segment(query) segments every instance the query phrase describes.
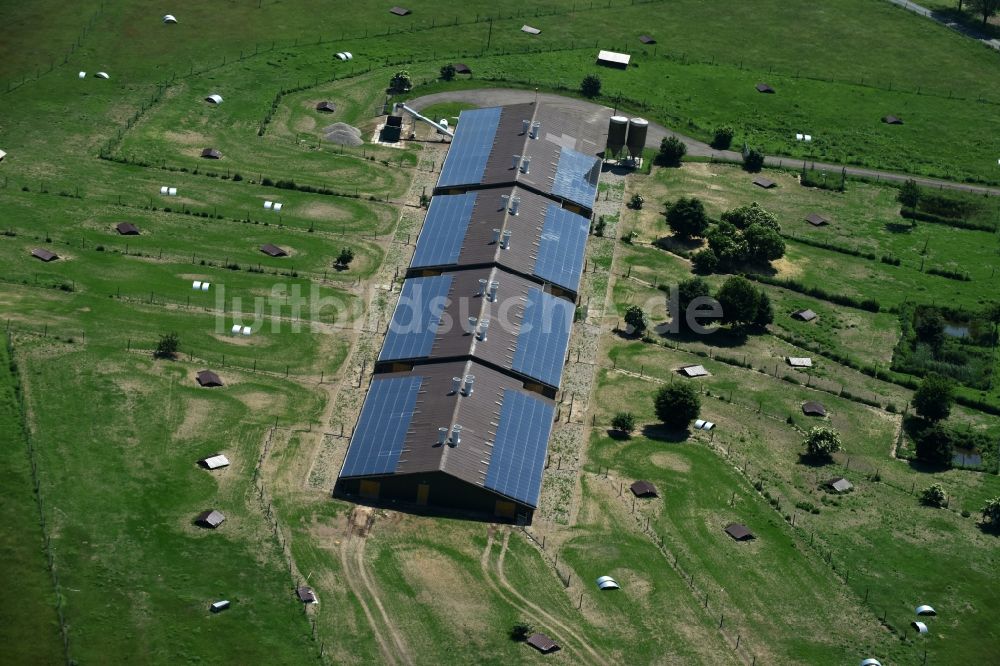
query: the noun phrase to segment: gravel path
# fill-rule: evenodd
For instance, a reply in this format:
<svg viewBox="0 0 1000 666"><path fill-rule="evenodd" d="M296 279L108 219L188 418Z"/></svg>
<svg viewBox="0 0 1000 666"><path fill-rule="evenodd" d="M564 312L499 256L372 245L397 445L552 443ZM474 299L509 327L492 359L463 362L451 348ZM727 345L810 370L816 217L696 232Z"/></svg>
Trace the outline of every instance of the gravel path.
<svg viewBox="0 0 1000 666"><path fill-rule="evenodd" d="M535 101L555 103L575 107L591 121L605 125L614 113L614 109L581 99L525 90L495 88L444 92L423 96L410 101L409 105L418 110L433 104L452 102L461 102L482 106L493 106L515 104ZM886 171L807 160L785 156L766 156L765 165L773 167L799 167L804 163L816 169L838 172L845 168L847 175L897 182L903 182L910 179L926 187L957 190L1000 196L1000 188L987 187ZM743 163L740 152L715 150L705 143L673 131L650 121L647 138L647 147L658 148L662 139L668 136L676 137L686 144L689 156L708 157L721 162Z"/></svg>

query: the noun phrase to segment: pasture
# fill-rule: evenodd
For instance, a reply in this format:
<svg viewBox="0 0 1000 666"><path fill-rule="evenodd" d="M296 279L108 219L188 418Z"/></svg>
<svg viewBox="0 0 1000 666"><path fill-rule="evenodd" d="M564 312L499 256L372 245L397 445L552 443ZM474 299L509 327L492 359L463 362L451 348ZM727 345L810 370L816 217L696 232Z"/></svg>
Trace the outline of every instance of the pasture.
<svg viewBox="0 0 1000 666"><path fill-rule="evenodd" d="M608 236L590 241L580 321L545 483L559 491L558 510L540 511L527 529L357 506L329 497L423 214L420 199L435 183L445 146L428 134L397 148L371 143L386 102L470 87L528 87L574 95L584 74L599 72L604 84L599 100L702 140L729 123L736 139L784 155L991 183L1000 182L992 138L998 134L996 54L887 3L844 0L792 10L774 0L719 10L694 1L541 0L530 7L472 0L454 8L413 0L404 18L380 4L331 2L175 3L176 26L161 23L161 8L128 0L72 4L42 0L0 8L8 36L0 45L0 208L0 316L17 365L0 352L0 405L5 527L0 661L136 663L519 663L544 659L508 633L523 620L563 645L550 660L580 663L851 663L870 655L902 663L960 663L998 652L995 536L978 528L978 510L1000 487L997 476L962 470L928 472L893 456L910 390L819 355L808 374L789 370L782 358L815 348L885 370L900 332L894 308L906 301L981 308L1000 287L997 234L901 219L893 188L851 181L845 194L800 187L792 171L768 173L780 186L762 192L736 167L693 163L602 183ZM628 304L648 306L655 325L667 321L661 286L689 278L688 246L667 242L661 203L679 196L702 197L711 216L755 199L780 216L789 250L772 275L882 304L877 314L767 285L777 316L769 334L746 338L655 335L651 345L613 331ZM652 413L652 393L686 362L706 365L702 415L720 424L713 433L665 433ZM847 449L822 469L800 461L805 399L823 399ZM918 602L940 607L930 636L916 639L906 627ZM630 51L635 65L624 72L595 67L596 47ZM952 421L997 436L997 417L957 406ZM634 410L641 428L628 442L609 435L608 422L622 409ZM915 495L933 480L947 488L949 509L922 508ZM359 128L362 145L340 146L322 137L333 122ZM626 486L638 477L656 482L662 497L633 504ZM853 494L831 497L817 483L837 473L856 482ZM416 87L394 99L385 87L396 70L409 70ZM728 521L747 522L758 539L738 544L721 531ZM162 335L174 331L181 341L175 360L152 355ZM212 507L227 517L216 531L197 527L193 516ZM900 260L898 267L817 246L817 242ZM469 63L474 75L438 81L442 64ZM451 121L468 105L446 102L425 111ZM210 473L196 461L221 451L233 464ZM224 387L199 388L194 375L207 368L220 374ZM294 593L304 583L318 591L320 605L303 607ZM613 575L623 590L603 593L593 584L598 575ZM930 267L969 273L969 283L931 275ZM637 192L647 197L642 212L615 205ZM786 316L806 306L821 314L812 325ZM800 218L815 210L834 222L814 229ZM49 264L29 256L36 247L61 256ZM984 200L985 222L1000 214L996 200ZM903 127L878 122L887 112L905 116ZM137 237L115 232L123 220L140 227ZM762 79L779 91L767 97L752 89ZM791 140L802 129L817 136L809 146ZM347 269L334 263L344 248L355 254ZM262 254L263 244L279 245L289 256ZM233 607L212 615L209 604L222 598ZM249 336L231 334L234 323L253 327ZM658 45L640 46L639 33L655 35Z"/></svg>

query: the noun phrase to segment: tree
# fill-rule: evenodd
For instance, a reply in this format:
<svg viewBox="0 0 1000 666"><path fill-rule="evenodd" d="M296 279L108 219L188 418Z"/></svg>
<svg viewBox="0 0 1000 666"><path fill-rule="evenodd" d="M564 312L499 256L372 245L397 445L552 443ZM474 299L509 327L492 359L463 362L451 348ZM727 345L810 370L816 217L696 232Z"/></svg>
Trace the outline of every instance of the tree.
<svg viewBox="0 0 1000 666"><path fill-rule="evenodd" d="M635 429L636 425L636 420L633 414L629 412L618 412L613 418L611 422L612 428L629 436Z"/></svg>
<svg viewBox="0 0 1000 666"><path fill-rule="evenodd" d="M659 152L655 159L655 163L660 166L664 166L679 167L683 156L687 153L687 148L685 144L677 138L672 135L661 140Z"/></svg>
<svg viewBox="0 0 1000 666"><path fill-rule="evenodd" d="M743 238L745 242L747 251L746 259L749 261L764 264L782 257L786 249L784 240L774 228L756 223L751 225L743 232Z"/></svg>
<svg viewBox="0 0 1000 666"><path fill-rule="evenodd" d="M172 359L176 358L177 353L179 350L179 337L176 331L161 335L154 353L154 357L159 358Z"/></svg>
<svg viewBox="0 0 1000 666"><path fill-rule="evenodd" d="M710 286L702 277L695 277L684 281L678 284L678 308L679 312L671 313L674 318L680 317L683 321L684 315L694 300L703 297L708 297L711 295Z"/></svg>
<svg viewBox="0 0 1000 666"><path fill-rule="evenodd" d="M898 202L904 206L913 209L918 205L921 193L920 189L916 182L911 179L904 182L897 197Z"/></svg>
<svg viewBox="0 0 1000 666"><path fill-rule="evenodd" d="M703 202L695 197L688 198L682 197L667 206L666 215L667 224L673 233L683 238L689 238L695 236L702 236L709 227L709 219L705 211Z"/></svg>
<svg viewBox="0 0 1000 666"><path fill-rule="evenodd" d="M932 372L922 382L914 394L912 402L918 415L934 423L948 418L954 399L952 380Z"/></svg>
<svg viewBox="0 0 1000 666"><path fill-rule="evenodd" d="M407 70L398 70L393 76L390 81L390 90L394 92L404 92L410 90L412 87L412 80L410 74Z"/></svg>
<svg viewBox="0 0 1000 666"><path fill-rule="evenodd" d="M832 458L832 454L842 449L841 439L839 433L835 430L831 428L820 426L816 426L810 430L803 443L806 449L806 453L808 457L819 460L827 461Z"/></svg>
<svg viewBox="0 0 1000 666"><path fill-rule="evenodd" d="M751 226L757 224L780 232L780 225L775 215L762 207L758 202L755 201L750 204L735 208L725 212L720 216L722 220L730 223L740 230L746 230Z"/></svg>
<svg viewBox="0 0 1000 666"><path fill-rule="evenodd" d="M700 410L700 396L692 384L688 383L673 383L662 387L655 396L654 402L655 412L658 418L666 425L673 428L686 428L690 422L698 417Z"/></svg>
<svg viewBox="0 0 1000 666"><path fill-rule="evenodd" d="M346 269L356 256L351 248L343 248L338 256L336 260L336 266Z"/></svg>
<svg viewBox="0 0 1000 666"><path fill-rule="evenodd" d="M640 336L645 332L648 327L648 318L645 312L637 305L632 305L625 311L624 319L629 331L634 334Z"/></svg>
<svg viewBox="0 0 1000 666"><path fill-rule="evenodd" d="M944 488L938 483L934 483L923 490L920 498L922 503L926 505L939 508L944 506L947 500Z"/></svg>
<svg viewBox="0 0 1000 666"><path fill-rule="evenodd" d="M990 17L1000 11L1000 0L969 0L969 4L974 12L981 15L983 19L982 23L984 27L986 26Z"/></svg>
<svg viewBox="0 0 1000 666"><path fill-rule="evenodd" d="M511 640L516 641L523 642L534 633L534 628L529 622L522 620L513 626L510 632L510 636Z"/></svg>
<svg viewBox="0 0 1000 666"><path fill-rule="evenodd" d="M725 220L713 226L706 236L710 248L718 258L720 267L728 268L745 260L747 253L747 247L742 235L734 225Z"/></svg>
<svg viewBox="0 0 1000 666"><path fill-rule="evenodd" d="M644 198L640 193L635 193L631 198L629 203L629 207L635 210L642 210L644 203Z"/></svg>
<svg viewBox="0 0 1000 666"><path fill-rule="evenodd" d="M916 457L923 462L935 465L950 466L954 453L954 433L946 427L938 423L923 430L916 438Z"/></svg>
<svg viewBox="0 0 1000 666"><path fill-rule="evenodd" d="M760 297L760 293L750 281L741 276L732 276L722 285L716 295L722 309L722 323L731 325L734 329L741 330L753 322L757 316Z"/></svg>
<svg viewBox="0 0 1000 666"><path fill-rule="evenodd" d="M752 173L760 172L763 167L764 163L764 154L760 149L754 148L750 148L745 151L743 157L743 169Z"/></svg>
<svg viewBox="0 0 1000 666"><path fill-rule="evenodd" d="M763 331L767 326L773 322L774 318L774 314L770 299L766 292L760 289L756 312L752 324L754 328Z"/></svg>
<svg viewBox="0 0 1000 666"><path fill-rule="evenodd" d="M602 83L600 78L595 74L588 74L582 81L580 85L580 90L583 95L588 98L595 98L600 94Z"/></svg>
<svg viewBox="0 0 1000 666"><path fill-rule="evenodd" d="M712 274L718 267L719 261L718 257L711 248L705 248L696 253L691 257L693 269L697 274Z"/></svg>
<svg viewBox="0 0 1000 666"><path fill-rule="evenodd" d="M915 329L917 340L928 345L936 355L940 352L945 340L945 323L944 319L938 311L934 310L922 313L916 324Z"/></svg>
<svg viewBox="0 0 1000 666"><path fill-rule="evenodd" d="M1000 525L1000 497L995 497L986 501L982 509L982 514L984 522L990 523L994 526Z"/></svg>
<svg viewBox="0 0 1000 666"><path fill-rule="evenodd" d="M712 147L718 150L727 150L731 145L732 140L734 136L734 130L730 125L720 127L715 130L713 139L711 143Z"/></svg>
<svg viewBox="0 0 1000 666"><path fill-rule="evenodd" d="M452 64L446 64L440 68L440 78L445 81L449 81L453 80L456 75L456 67Z"/></svg>

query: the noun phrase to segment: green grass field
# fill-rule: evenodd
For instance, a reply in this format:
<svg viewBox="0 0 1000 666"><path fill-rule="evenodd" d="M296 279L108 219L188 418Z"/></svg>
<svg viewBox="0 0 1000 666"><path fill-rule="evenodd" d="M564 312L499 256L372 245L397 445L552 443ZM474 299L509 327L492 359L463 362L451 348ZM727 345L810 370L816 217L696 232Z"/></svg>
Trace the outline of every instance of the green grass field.
<svg viewBox="0 0 1000 666"><path fill-rule="evenodd" d="M0 352L0 458L3 462L4 570L0 609L3 663L521 663L555 659L577 663L842 664L873 655L890 664L967 663L998 653L995 536L978 528L978 509L1000 490L996 475L960 470L928 472L892 456L909 391L816 354L810 373L793 372L782 361L806 344L869 365L888 366L900 331L893 308L906 301L981 308L1000 287L997 234L901 219L893 188L851 181L845 194L802 188L791 171L768 172L780 187L762 192L736 167L693 163L601 186L611 235L590 242L584 294L590 316L576 328L585 357L570 364L546 484L560 494L558 511L540 511L529 530L350 505L329 496L385 322L422 218L419 196L433 185L444 152L424 136L397 149L372 143L393 72L408 68L417 86L405 97L463 88L517 86L575 93L584 74L600 73L603 102L707 141L718 125L734 125L736 140L799 159L823 160L998 184L997 55L951 31L885 3L845 0L794 9L775 1L721 8L691 1L542 0L529 6L473 0L457 7L411 0L407 18L390 15L386 4L307 1L177 5L177 26L160 22L165 9L126 0L66 4L41 0L0 6L6 38L0 44L0 150L0 316L15 351L37 472L43 534L18 396L6 352ZM877 314L768 286L777 317L769 335L696 339L667 335L648 345L610 332L629 304L647 306L656 325L666 321L663 286L691 276L686 260L653 244L666 236L661 202L691 194L703 198L711 215L755 199L777 214L790 239L774 275L882 303ZM655 422L650 397L687 362L706 365L702 415L720 424L713 434L667 435ZM847 448L824 468L799 459L806 399L822 399ZM520 620L557 639L563 651L544 658L508 635ZM958 406L949 421L1000 437L997 417ZM607 423L622 408L636 412L641 430L627 443L608 436ZM345 148L323 139L324 128L337 121L357 126L365 143ZM916 639L907 627L918 602L939 608L930 636ZM634 64L626 72L595 67L597 47L630 51ZM947 488L949 509L922 508L915 495L933 480ZM633 505L626 486L638 477L656 482L662 498ZM899 267L816 247L809 240L901 259ZM758 535L753 543L733 543L721 530L729 520L746 522ZM154 359L152 350L167 331L182 341L177 360ZM855 492L835 498L817 485L837 473L855 481ZM195 527L193 516L212 507L228 517L217 531ZM474 75L438 82L442 64L469 63ZM194 374L207 367L221 374L224 388L200 389ZM447 102L424 110L452 122L467 105ZM316 588L321 604L304 608L293 592L302 583ZM195 461L220 451L232 466L210 473ZM637 191L647 198L643 212L611 205ZM593 584L598 575L615 575L623 590L603 594ZM978 223L996 222L1000 204L985 199ZM970 283L930 275L927 268L968 272ZM786 315L807 306L821 315L812 325ZM811 211L834 222L816 230L801 220ZM333 265L344 247L356 254L347 271ZM34 247L61 255L53 264L31 258ZM117 235L120 220L137 224L140 236ZM289 251L274 259L258 251L267 242ZM213 615L208 604L225 597L233 607ZM817 137L808 147L791 140L797 130ZM776 86L772 97L753 91L759 80ZM248 337L229 334L235 323L253 326ZM904 117L903 127L878 122L888 113ZM994 389L965 395L1000 402ZM321 99L337 105L334 114L315 111ZM223 153L219 161L199 157L207 146ZM656 46L638 44L640 32L656 36Z"/></svg>

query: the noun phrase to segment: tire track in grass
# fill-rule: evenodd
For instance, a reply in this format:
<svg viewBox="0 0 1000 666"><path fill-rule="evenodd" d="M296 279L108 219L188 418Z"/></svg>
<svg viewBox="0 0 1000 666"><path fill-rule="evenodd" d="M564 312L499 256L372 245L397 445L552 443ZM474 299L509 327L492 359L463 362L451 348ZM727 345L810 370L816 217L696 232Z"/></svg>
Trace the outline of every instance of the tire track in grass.
<svg viewBox="0 0 1000 666"><path fill-rule="evenodd" d="M528 618L551 627L550 632L561 634L555 637L563 640L563 649L574 655L579 663L607 664L607 662L571 629L562 622L538 606L528 601L516 591L503 574L502 561L507 549L510 532L506 533L502 543L496 571L492 571L490 564L496 526L491 524L488 529L488 538L480 562L485 581L498 596ZM564 636L583 646L586 653L579 650L572 644L566 644ZM501 588L508 590L508 594Z"/></svg>
<svg viewBox="0 0 1000 666"><path fill-rule="evenodd" d="M364 551L367 538L363 533L357 538L356 545L355 560L358 573L380 615L386 631L398 651L395 656L408 666L413 666L414 662L406 645L398 631L395 624L391 621L383 605L377 589L369 575L364 560Z"/></svg>

